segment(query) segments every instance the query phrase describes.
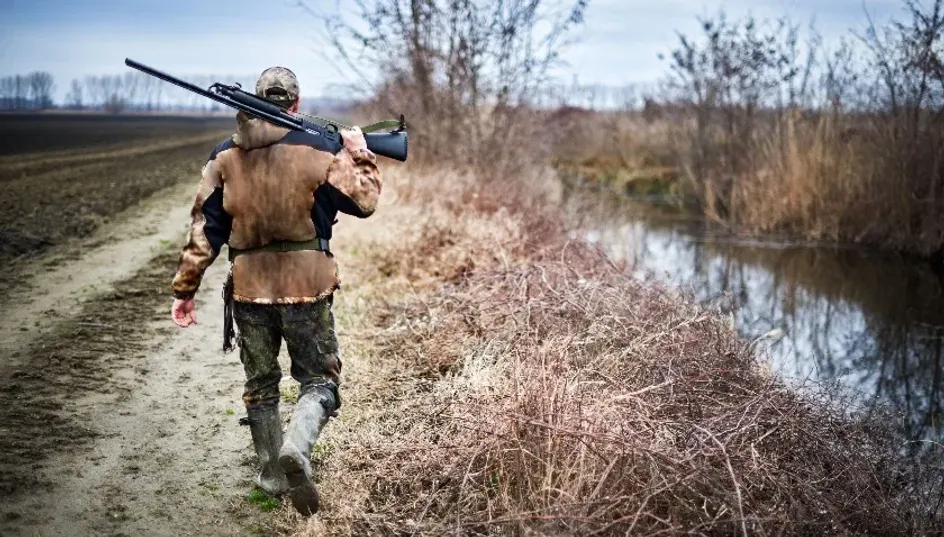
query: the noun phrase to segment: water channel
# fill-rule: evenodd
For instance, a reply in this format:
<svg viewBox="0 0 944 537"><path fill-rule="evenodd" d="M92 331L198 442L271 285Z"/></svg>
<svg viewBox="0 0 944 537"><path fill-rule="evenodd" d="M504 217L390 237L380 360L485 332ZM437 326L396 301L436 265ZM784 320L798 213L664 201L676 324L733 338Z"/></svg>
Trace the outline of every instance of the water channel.
<svg viewBox="0 0 944 537"><path fill-rule="evenodd" d="M774 342L768 337L760 346L773 370L791 382L837 382L867 405L890 404L900 409L905 430L910 438L942 441L941 419L944 414L942 360L944 349L944 275L938 274L926 263L905 257L864 250L735 238L695 220L632 202L608 202L606 209L591 210L582 220L583 235L625 264L636 278L654 278L732 316L740 335L751 340L772 332L784 334Z"/></svg>

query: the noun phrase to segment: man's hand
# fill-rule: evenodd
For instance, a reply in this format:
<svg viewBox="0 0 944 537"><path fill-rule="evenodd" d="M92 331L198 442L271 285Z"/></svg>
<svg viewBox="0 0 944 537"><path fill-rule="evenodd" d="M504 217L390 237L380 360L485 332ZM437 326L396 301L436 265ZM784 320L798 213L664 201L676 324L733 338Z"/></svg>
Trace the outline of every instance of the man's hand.
<svg viewBox="0 0 944 537"><path fill-rule="evenodd" d="M340 133L342 137L344 147L350 152L354 152L361 149L367 149L366 140L360 128L355 126L350 130L342 130Z"/></svg>
<svg viewBox="0 0 944 537"><path fill-rule="evenodd" d="M173 303L171 312L174 323L181 328L185 328L192 324L196 324L197 322L195 311L195 303L194 299L185 300L179 299L175 299Z"/></svg>

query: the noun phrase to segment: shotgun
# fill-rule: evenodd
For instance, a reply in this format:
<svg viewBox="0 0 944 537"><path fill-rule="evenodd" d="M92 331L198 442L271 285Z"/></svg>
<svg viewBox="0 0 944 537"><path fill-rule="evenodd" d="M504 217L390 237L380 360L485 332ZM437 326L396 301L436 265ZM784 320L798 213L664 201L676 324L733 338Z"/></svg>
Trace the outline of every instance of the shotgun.
<svg viewBox="0 0 944 537"><path fill-rule="evenodd" d="M217 102L241 111L281 127L323 137L335 154L343 148L339 129L349 127L330 119L291 113L270 102L255 95L244 91L239 84L229 85L214 83L207 90L130 59L126 58L125 65ZM407 160L408 139L404 118L402 114L398 120L387 120L362 127L368 149L376 154L403 162ZM388 132L373 132L390 127L395 129Z"/></svg>

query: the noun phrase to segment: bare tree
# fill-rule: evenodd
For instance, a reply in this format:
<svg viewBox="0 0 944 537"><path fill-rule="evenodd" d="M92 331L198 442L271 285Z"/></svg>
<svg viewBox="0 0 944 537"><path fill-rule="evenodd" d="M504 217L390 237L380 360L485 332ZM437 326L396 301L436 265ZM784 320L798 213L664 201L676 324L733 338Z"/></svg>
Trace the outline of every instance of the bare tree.
<svg viewBox="0 0 944 537"><path fill-rule="evenodd" d="M126 106L135 108L138 107L138 103L136 99L138 94L141 77L145 73L135 72L126 72L121 78L120 90L122 99L127 103Z"/></svg>
<svg viewBox="0 0 944 537"><path fill-rule="evenodd" d="M99 77L90 75L85 77L83 81L84 87L84 92L87 97L90 107L97 108L101 106L104 101L104 96L102 92L102 87L99 81Z"/></svg>
<svg viewBox="0 0 944 537"><path fill-rule="evenodd" d="M31 107L41 109L46 109L53 106L52 94L54 87L54 78L49 72L31 72L27 77L29 86L29 95L31 103Z"/></svg>
<svg viewBox="0 0 944 537"><path fill-rule="evenodd" d="M164 92L166 84L161 81L154 79L153 82L154 86L155 98L155 109L159 110L163 109L163 102Z"/></svg>
<svg viewBox="0 0 944 537"><path fill-rule="evenodd" d="M763 122L759 116L766 110L776 110L780 115L797 112L798 107L809 104L809 83L818 53L819 40L812 28L805 53L800 52L800 27L787 19L757 20L750 16L731 22L723 11L711 18L700 19L702 30L701 39L680 35L678 47L672 52L668 85L673 97L683 104L694 120L694 129L685 135L690 150L683 165L692 171L689 178L696 183L694 191L708 216L720 219L735 218L736 203L735 178L753 168L754 142Z"/></svg>
<svg viewBox="0 0 944 537"><path fill-rule="evenodd" d="M357 0L354 21L342 15L324 16L307 4L300 4L311 14L325 22L341 61L362 78L363 85L371 90L375 108L384 113L405 113L416 120L411 127L425 158L448 158L474 165L501 165L508 161L509 149L503 141L518 128L523 128L524 111L544 84L562 49L568 44L571 30L582 23L586 0ZM363 73L364 66L371 67L383 74L378 85Z"/></svg>
<svg viewBox="0 0 944 537"><path fill-rule="evenodd" d="M212 111L210 101L185 90L171 86L164 82L140 72L127 72L119 74L90 75L80 79L73 79L64 105L75 109L86 108L103 110L110 113L119 113L126 110L146 110L150 111L182 109ZM18 101L17 77L0 78L0 107L38 106L40 102L51 103L51 79L32 89L36 72L23 79L28 79L29 98L24 97ZM255 77L221 77L213 75L197 75L184 78L198 85L208 85L216 81L239 81L244 87ZM47 95L49 98L37 98L36 95Z"/></svg>
<svg viewBox="0 0 944 537"><path fill-rule="evenodd" d="M0 108L5 109L10 109L14 108L14 102L16 91L16 83L13 76L8 76L0 78Z"/></svg>
<svg viewBox="0 0 944 537"><path fill-rule="evenodd" d="M28 90L29 92L28 82L25 76L21 75L15 75L14 94L14 109L20 109L25 108L28 100Z"/></svg>
<svg viewBox="0 0 944 537"><path fill-rule="evenodd" d="M65 105L69 108L80 110L83 108L83 89L82 85L78 79L72 79L70 86L70 90L66 97L66 101Z"/></svg>
<svg viewBox="0 0 944 537"><path fill-rule="evenodd" d="M128 104L124 94L124 80L121 75L106 75L101 77L101 82L103 86L103 92L105 96L105 100L103 104L103 108L106 112L113 113L118 113L124 110Z"/></svg>

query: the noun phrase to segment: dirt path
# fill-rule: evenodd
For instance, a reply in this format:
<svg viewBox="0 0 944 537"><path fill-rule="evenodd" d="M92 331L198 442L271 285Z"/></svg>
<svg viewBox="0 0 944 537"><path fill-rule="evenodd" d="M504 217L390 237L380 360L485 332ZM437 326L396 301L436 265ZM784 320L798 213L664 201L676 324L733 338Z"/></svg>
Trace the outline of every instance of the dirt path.
<svg viewBox="0 0 944 537"><path fill-rule="evenodd" d="M15 359L30 341L43 338L56 324L78 312L85 302L107 290L116 282L131 276L154 256L157 249L164 248L180 239L187 221L193 186L183 183L159 193L150 200L116 216L112 224L101 229L85 240L79 240L47 252L24 267L19 268L21 284L12 288L3 298L5 302L19 305L14 309L7 308L0 310L0 352ZM8 359L0 368L6 368L12 365Z"/></svg>
<svg viewBox="0 0 944 537"><path fill-rule="evenodd" d="M0 492L5 497L0 518L0 535L267 535L271 519L246 500L253 483L252 455L248 429L238 426L242 373L237 354L220 353L222 307L218 295L227 266L224 261L211 268L198 298L200 324L186 331L172 329L167 320L167 287L186 220L192 185L184 185L162 192L139 207L121 215L92 237L36 258L28 285L4 299L9 305L0 318L0 350L7 359L0 368Z"/></svg>
<svg viewBox="0 0 944 537"><path fill-rule="evenodd" d="M0 465L0 494L6 497L0 509L0 536L105 535L268 535L299 521L285 505L269 513L247 499L254 486L254 456L248 429L236 424L244 412L240 400L243 376L237 353L223 355L220 350L222 307L219 292L228 264L220 259L209 271L197 299L199 324L185 331L171 327L166 315L169 304L167 286L185 228L192 186L184 182L117 216L89 238L49 250L29 263L25 284L4 299L19 306L0 312L0 350L7 358L0 371ZM356 340L361 316L358 256L372 241L383 240L384 215L365 221L342 217L336 249L347 289L336 304L341 342L347 355L345 369L356 384L363 384L366 361ZM359 402L352 400L333 434L345 434L344 421L356 420ZM283 399L283 418L287 421L292 409L292 395ZM283 380L283 393L292 394L294 381Z"/></svg>

